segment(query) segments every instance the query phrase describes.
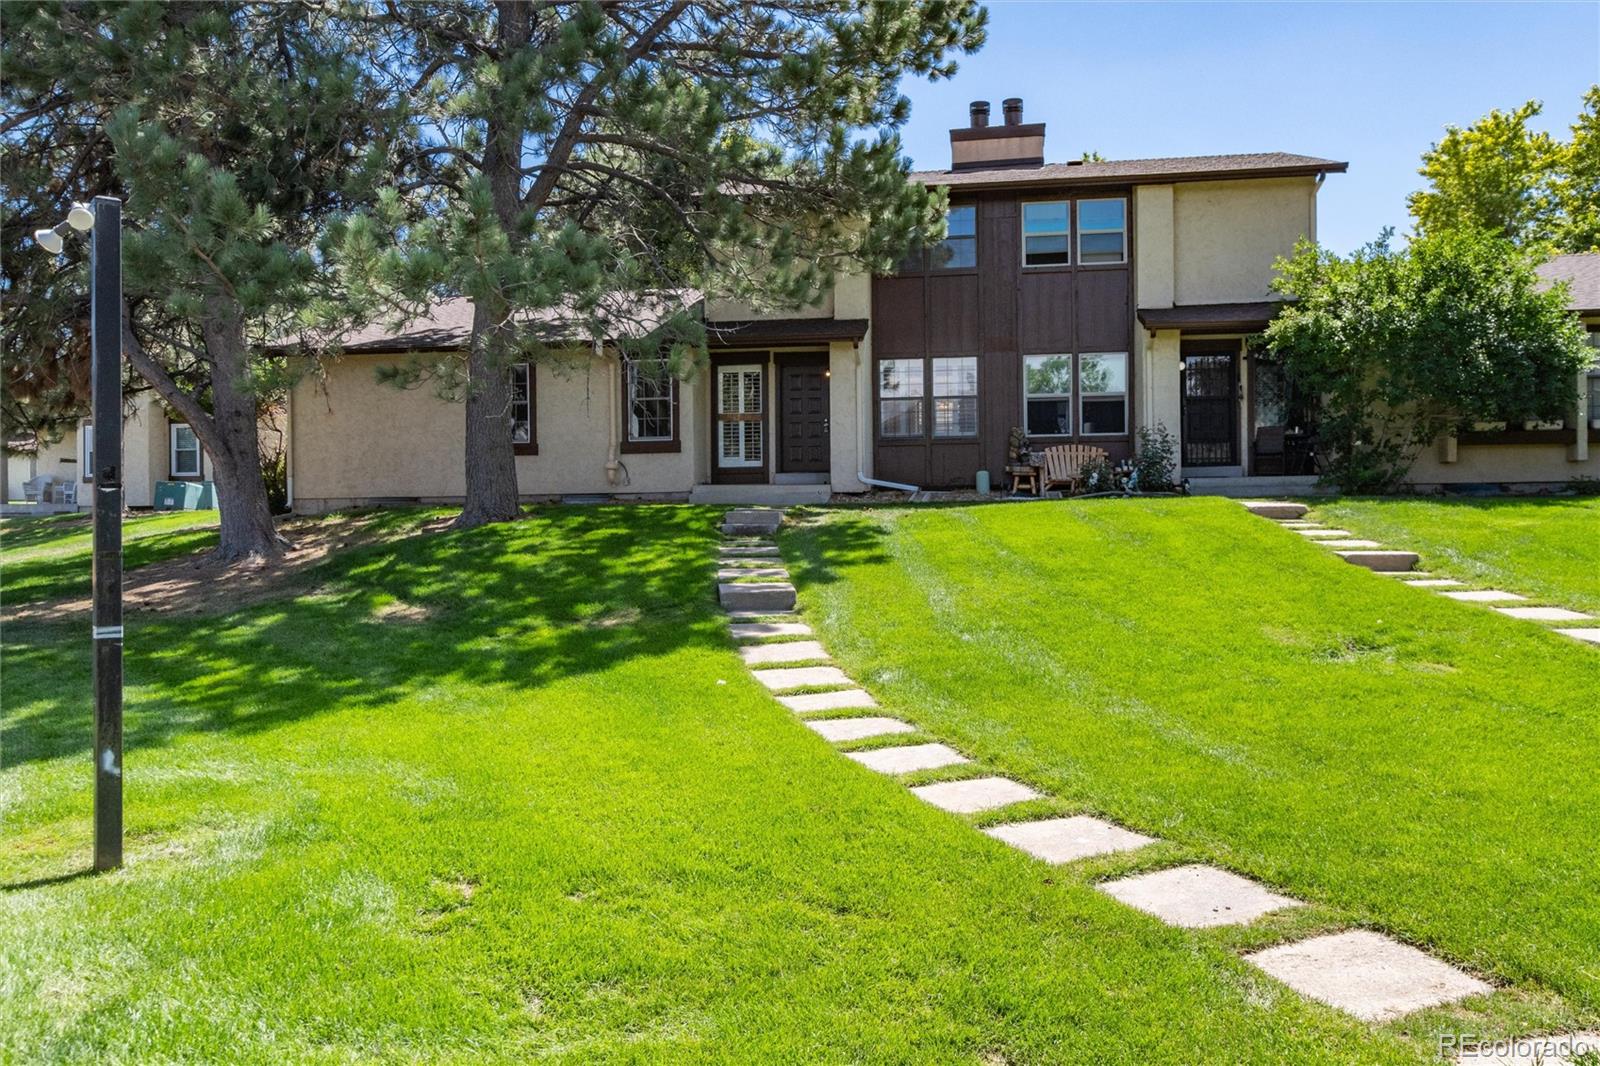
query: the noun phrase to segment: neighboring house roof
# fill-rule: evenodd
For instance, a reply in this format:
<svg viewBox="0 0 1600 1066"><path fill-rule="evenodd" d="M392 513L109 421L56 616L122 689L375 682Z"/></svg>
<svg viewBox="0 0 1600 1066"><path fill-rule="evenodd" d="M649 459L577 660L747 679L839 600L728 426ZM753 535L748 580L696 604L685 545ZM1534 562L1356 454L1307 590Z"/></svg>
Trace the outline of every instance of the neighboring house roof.
<svg viewBox="0 0 1600 1066"><path fill-rule="evenodd" d="M1165 308L1142 308L1136 313L1140 321L1148 330L1180 329L1225 332L1252 331L1264 328L1282 306L1282 301L1249 302L1199 305L1183 305Z"/></svg>
<svg viewBox="0 0 1600 1066"><path fill-rule="evenodd" d="M1048 163L1043 165L912 172L911 179L924 184L957 187L1000 187L1043 184L1060 185L1153 184L1188 181L1315 175L1346 172L1348 163L1290 153L1274 152L1093 162Z"/></svg>
<svg viewBox="0 0 1600 1066"><path fill-rule="evenodd" d="M1536 268L1536 273L1548 283L1564 281L1568 284L1568 309L1580 314L1600 314L1600 253L1559 254Z"/></svg>
<svg viewBox="0 0 1600 1066"><path fill-rule="evenodd" d="M464 349L470 342L474 309L471 299L451 296L434 302L421 314L398 324L391 320L373 322L338 339L346 353L371 354ZM603 307L599 314L608 338L644 335L661 326L670 316L702 299L699 293L681 289L616 300L614 305ZM588 319L562 307L517 315L518 321L550 343L590 341ZM292 338L269 347L280 351L297 346Z"/></svg>
<svg viewBox="0 0 1600 1066"><path fill-rule="evenodd" d="M776 318L768 319L707 321L708 341L719 346L734 344L789 344L838 340L861 341L865 336L869 323L866 319L798 318Z"/></svg>

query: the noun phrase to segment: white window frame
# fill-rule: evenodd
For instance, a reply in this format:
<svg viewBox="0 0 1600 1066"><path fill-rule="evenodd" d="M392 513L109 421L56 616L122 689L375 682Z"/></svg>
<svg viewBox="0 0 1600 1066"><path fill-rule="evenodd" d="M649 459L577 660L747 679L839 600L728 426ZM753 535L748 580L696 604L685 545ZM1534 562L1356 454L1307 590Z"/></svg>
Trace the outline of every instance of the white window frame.
<svg viewBox="0 0 1600 1066"><path fill-rule="evenodd" d="M533 437L534 374L532 363L523 362L512 364L508 370L508 409L513 445L528 446L535 443ZM524 379L522 402L517 399L515 377L520 374ZM526 417L519 420L517 412L519 407L526 407Z"/></svg>
<svg viewBox="0 0 1600 1066"><path fill-rule="evenodd" d="M190 479L203 477L203 450L197 436L188 423L169 423L169 477L176 479ZM178 466L178 452L177 437L179 429L187 429L194 440L195 469L191 471L179 471Z"/></svg>
<svg viewBox="0 0 1600 1066"><path fill-rule="evenodd" d="M928 405L929 371L927 360L919 356L897 356L879 358L874 366L874 391L877 403L878 436L884 440L902 441L923 440L928 439L930 427L928 423L930 416ZM920 413L918 432L903 435L885 432L886 421L883 416L885 401L893 402L914 401ZM917 369L917 388L914 395L891 394L885 397L883 390L882 363L901 362L914 365Z"/></svg>
<svg viewBox="0 0 1600 1066"><path fill-rule="evenodd" d="M929 439L946 440L972 440L980 435L982 414L980 402L981 380L981 360L975 355L930 356L925 372L925 390L927 397L926 431ZM977 416L972 433L940 433L938 429L937 406L941 399L965 400L971 398ZM971 360L973 365L973 390L969 393L939 393L935 365L940 361Z"/></svg>
<svg viewBox="0 0 1600 1066"><path fill-rule="evenodd" d="M641 444L672 443L677 437L672 429L677 399L677 386L665 359L627 359L626 364L627 442ZM654 401L666 400L668 405L666 419L669 431L663 436L645 436L639 434L636 406L640 398L637 392L639 366L645 362L660 363L664 374L665 396L658 395L645 398Z"/></svg>
<svg viewBox="0 0 1600 1066"><path fill-rule="evenodd" d="M1585 416L1580 426L1579 432L1583 432L1583 427L1600 429L1600 369L1596 369L1589 372L1586 379L1586 394L1584 398Z"/></svg>
<svg viewBox="0 0 1600 1066"><path fill-rule="evenodd" d="M1122 225L1114 228L1085 228L1080 217L1074 219L1078 222L1077 233L1074 243L1077 255L1076 264L1081 267L1114 266L1128 263L1128 223L1129 211L1128 202L1125 197L1094 197L1076 201L1077 207L1075 212L1081 216L1082 204L1101 203L1118 203L1122 205ZM1088 234L1119 233L1122 238L1122 249L1121 258L1115 261L1088 262L1084 255L1082 245L1083 238ZM1090 354L1109 354L1107 353L1086 353Z"/></svg>
<svg viewBox="0 0 1600 1066"><path fill-rule="evenodd" d="M1091 399L1102 402L1111 398L1120 398L1123 410L1122 429L1114 432L1079 432L1080 437L1124 437L1129 435L1129 386L1131 370L1130 353L1117 351L1079 352L1075 361L1074 388L1078 395L1076 410L1077 422L1080 428L1087 424L1083 409L1084 403ZM1083 358L1107 357L1118 356L1123 360L1123 387L1120 392L1086 393L1082 386L1082 362Z"/></svg>
<svg viewBox="0 0 1600 1066"><path fill-rule="evenodd" d="M1023 356L1021 379L1023 398L1022 420L1025 433L1030 437L1072 437L1078 413L1076 409L1075 396L1078 377L1077 359L1070 353L1055 353L1030 353ZM1065 358L1068 364L1069 386L1067 393L1030 393L1028 389L1027 363L1031 359L1054 359ZM1065 431L1046 433L1035 433L1028 425L1028 403L1033 400L1057 401L1066 400L1068 425Z"/></svg>
<svg viewBox="0 0 1600 1066"><path fill-rule="evenodd" d="M1074 256L1076 240L1073 231L1073 201L1069 199L1038 199L1022 201L1019 211L1019 226L1021 267L1026 270L1059 269L1071 266L1076 261ZM1066 218L1065 229L1059 233L1039 233L1029 234L1026 227L1027 208L1034 204L1062 204L1066 209ZM1067 240L1067 261L1062 263L1049 263L1029 264L1027 243L1030 236L1065 236Z"/></svg>
<svg viewBox="0 0 1600 1066"><path fill-rule="evenodd" d="M78 435L78 457L80 464L80 472L81 480L85 482L93 482L94 458L94 428L93 423L84 423L79 426Z"/></svg>

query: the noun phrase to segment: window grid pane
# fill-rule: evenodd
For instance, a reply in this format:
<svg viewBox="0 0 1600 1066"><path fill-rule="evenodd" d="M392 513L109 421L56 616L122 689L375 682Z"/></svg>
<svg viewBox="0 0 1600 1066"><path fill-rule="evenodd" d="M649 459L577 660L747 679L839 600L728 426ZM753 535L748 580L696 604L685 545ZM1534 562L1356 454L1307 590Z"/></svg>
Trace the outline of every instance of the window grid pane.
<svg viewBox="0 0 1600 1066"><path fill-rule="evenodd" d="M200 451L197 438L190 426L180 424L172 426L172 451L171 464L173 476L196 476L200 474Z"/></svg>
<svg viewBox="0 0 1600 1066"><path fill-rule="evenodd" d="M532 440L530 389L531 372L527 363L513 365L510 369L509 379L510 389L510 413L512 429L512 439L514 444L529 444Z"/></svg>
<svg viewBox="0 0 1600 1066"><path fill-rule="evenodd" d="M977 357L947 357L932 359L933 383L933 437L975 436L978 432L978 402Z"/></svg>
<svg viewBox="0 0 1600 1066"><path fill-rule="evenodd" d="M630 361L628 365L629 403L629 438L634 441L669 441L673 439L672 420L672 381L664 360Z"/></svg>

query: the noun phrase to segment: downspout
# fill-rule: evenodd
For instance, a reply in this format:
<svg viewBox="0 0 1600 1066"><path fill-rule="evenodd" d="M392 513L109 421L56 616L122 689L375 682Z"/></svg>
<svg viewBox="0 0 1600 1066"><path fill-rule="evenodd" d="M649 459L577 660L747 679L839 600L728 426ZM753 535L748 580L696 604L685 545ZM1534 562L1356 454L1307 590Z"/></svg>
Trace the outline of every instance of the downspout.
<svg viewBox="0 0 1600 1066"><path fill-rule="evenodd" d="M903 483L882 480L867 476L864 470L866 456L870 453L873 421L873 407L869 361L861 358L860 347L858 343L855 349L858 367L858 396L865 398L865 403L858 402L858 410L865 405L867 417L861 421L861 444L858 453L857 479L868 486L892 489L913 493L920 491L917 486Z"/></svg>
<svg viewBox="0 0 1600 1066"><path fill-rule="evenodd" d="M294 507L294 445L295 435L293 429L294 416L293 389L291 388L285 397L285 438L284 442L285 460L285 505L288 511L292 512Z"/></svg>
<svg viewBox="0 0 1600 1066"><path fill-rule="evenodd" d="M606 463L604 468L608 485L615 486L618 479L620 467L618 456L618 394L621 388L620 381L613 380L610 361L605 361L606 368L608 427L608 450ZM592 352L596 360L603 360L603 344L598 338L592 341Z"/></svg>

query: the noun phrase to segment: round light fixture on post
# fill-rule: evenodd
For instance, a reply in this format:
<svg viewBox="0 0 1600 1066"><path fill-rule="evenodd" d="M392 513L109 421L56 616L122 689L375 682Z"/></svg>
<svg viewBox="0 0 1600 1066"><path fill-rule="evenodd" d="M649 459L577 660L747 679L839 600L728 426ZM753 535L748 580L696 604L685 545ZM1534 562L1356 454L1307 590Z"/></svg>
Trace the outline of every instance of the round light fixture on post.
<svg viewBox="0 0 1600 1066"><path fill-rule="evenodd" d="M47 252L53 255L61 252L64 245L62 236L53 228L35 230L34 237L37 243Z"/></svg>
<svg viewBox="0 0 1600 1066"><path fill-rule="evenodd" d="M80 232L86 232L92 229L94 224L94 215L89 206L81 202L75 202L70 209L66 221L74 229Z"/></svg>

